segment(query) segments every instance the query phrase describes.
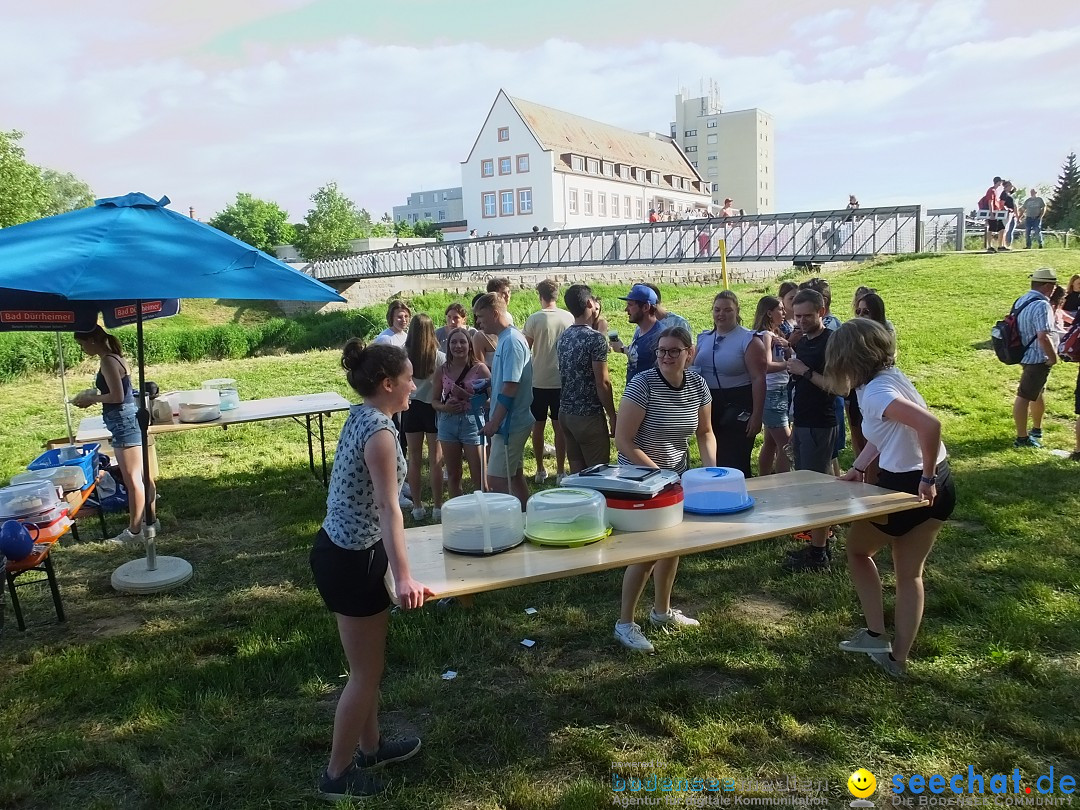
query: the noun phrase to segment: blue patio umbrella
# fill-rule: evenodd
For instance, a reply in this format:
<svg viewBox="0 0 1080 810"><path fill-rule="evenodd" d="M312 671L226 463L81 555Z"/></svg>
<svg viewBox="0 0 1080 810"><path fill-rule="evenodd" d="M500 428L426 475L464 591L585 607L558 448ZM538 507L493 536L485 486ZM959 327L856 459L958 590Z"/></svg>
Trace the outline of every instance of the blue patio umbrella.
<svg viewBox="0 0 1080 810"><path fill-rule="evenodd" d="M221 231L166 208L168 197L156 201L141 192L96 201L95 206L0 230L0 288L58 295L73 301L134 301L136 319L140 392L145 390L142 301L163 298L220 298L254 300L345 301L335 290ZM138 417L143 436L144 472L149 477L147 434L150 420L145 396L140 396ZM152 540L153 503L146 506L146 527Z"/></svg>

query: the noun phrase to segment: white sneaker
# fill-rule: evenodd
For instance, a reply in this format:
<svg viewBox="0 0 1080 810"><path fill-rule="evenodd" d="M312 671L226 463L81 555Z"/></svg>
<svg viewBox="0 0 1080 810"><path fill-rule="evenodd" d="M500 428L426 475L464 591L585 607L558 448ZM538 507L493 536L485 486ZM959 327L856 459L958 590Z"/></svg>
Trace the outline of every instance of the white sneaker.
<svg viewBox="0 0 1080 810"><path fill-rule="evenodd" d="M418 521L424 519L427 515L427 511L425 507L419 506L421 507L414 507L411 512L413 519Z"/></svg>
<svg viewBox="0 0 1080 810"><path fill-rule="evenodd" d="M441 522L441 508L437 507L434 507L431 514L432 520L436 522Z"/></svg>
<svg viewBox="0 0 1080 810"><path fill-rule="evenodd" d="M634 622L625 624L619 623L615 623L614 637L627 648L642 652L651 653L655 651L654 647L642 633L639 625Z"/></svg>
<svg viewBox="0 0 1080 810"><path fill-rule="evenodd" d="M672 629L677 629L683 627L697 627L701 625L698 620L685 616L679 609L670 609L666 614L658 614L654 610L650 610L650 621L652 625L663 628Z"/></svg>
<svg viewBox="0 0 1080 810"><path fill-rule="evenodd" d="M566 473L560 473L557 477L557 484L561 487L566 477Z"/></svg>
<svg viewBox="0 0 1080 810"><path fill-rule="evenodd" d="M413 508L413 501L403 495L399 495L399 505L402 510Z"/></svg>
<svg viewBox="0 0 1080 810"><path fill-rule="evenodd" d="M536 483L542 483L546 481L548 477L548 474L545 468L539 466L535 475L534 479Z"/></svg>
<svg viewBox="0 0 1080 810"><path fill-rule="evenodd" d="M114 545L123 545L134 544L143 542L143 536L141 532L137 533L132 533L129 528L126 528L116 536L108 539L104 542Z"/></svg>
<svg viewBox="0 0 1080 810"><path fill-rule="evenodd" d="M888 636L883 634L876 637L870 635L868 629L862 628L855 633L849 640L839 642L839 648L844 651L869 654L878 653L888 653L892 652L891 642Z"/></svg>

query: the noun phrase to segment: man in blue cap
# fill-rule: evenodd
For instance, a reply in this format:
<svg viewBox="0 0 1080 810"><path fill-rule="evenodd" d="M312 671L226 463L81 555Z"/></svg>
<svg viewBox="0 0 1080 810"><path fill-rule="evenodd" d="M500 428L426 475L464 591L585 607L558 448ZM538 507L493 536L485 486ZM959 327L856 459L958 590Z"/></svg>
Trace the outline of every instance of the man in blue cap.
<svg viewBox="0 0 1080 810"><path fill-rule="evenodd" d="M657 344L663 328L657 316L658 310L658 299L656 293L648 286L639 283L633 286L627 296L620 298L627 302L625 309L629 322L637 326L631 344L627 347L614 339L611 345L614 350L626 354L628 358L626 381L629 382L636 374L655 366Z"/></svg>

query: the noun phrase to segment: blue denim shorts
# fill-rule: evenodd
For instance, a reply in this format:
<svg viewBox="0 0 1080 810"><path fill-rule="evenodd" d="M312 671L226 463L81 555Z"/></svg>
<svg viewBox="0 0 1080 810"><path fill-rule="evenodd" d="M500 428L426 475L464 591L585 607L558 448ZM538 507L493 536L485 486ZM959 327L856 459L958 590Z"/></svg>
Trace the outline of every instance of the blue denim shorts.
<svg viewBox="0 0 1080 810"><path fill-rule="evenodd" d="M789 393L786 385L782 387L767 389L762 418L764 427L769 428L778 428L787 427L789 423Z"/></svg>
<svg viewBox="0 0 1080 810"><path fill-rule="evenodd" d="M438 413L437 424L438 440L442 442L457 443L464 445L480 445L481 441L476 418L468 413Z"/></svg>
<svg viewBox="0 0 1080 810"><path fill-rule="evenodd" d="M111 444L115 447L130 447L142 445L142 438L136 417L136 403L126 403L115 409L103 410L103 420L112 437Z"/></svg>

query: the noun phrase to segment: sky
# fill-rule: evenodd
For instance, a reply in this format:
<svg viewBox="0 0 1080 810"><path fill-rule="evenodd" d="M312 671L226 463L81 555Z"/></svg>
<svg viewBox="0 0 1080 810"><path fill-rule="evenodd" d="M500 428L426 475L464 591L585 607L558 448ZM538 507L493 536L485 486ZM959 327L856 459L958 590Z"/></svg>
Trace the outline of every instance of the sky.
<svg viewBox="0 0 1080 810"><path fill-rule="evenodd" d="M508 94L635 131L669 132L676 92L685 87L693 97L715 79L726 111L758 107L775 116L777 212L841 208L853 192L864 206L903 204L972 208L996 173L1022 186L1054 184L1066 154L1080 148L1080 7L1074 0L906 0L727 0L669 5L653 0L555 0L527 3L487 0L212 0L169 3L140 0L36 0L6 4L0 29L0 130L21 130L28 160L82 177L100 198L138 191L171 198L174 208L207 220L244 192L277 202L302 221L314 192L330 181L377 218L415 191L461 185L461 166L500 87Z"/></svg>

